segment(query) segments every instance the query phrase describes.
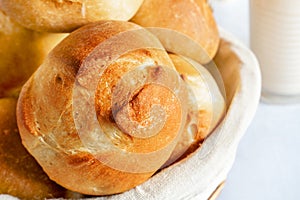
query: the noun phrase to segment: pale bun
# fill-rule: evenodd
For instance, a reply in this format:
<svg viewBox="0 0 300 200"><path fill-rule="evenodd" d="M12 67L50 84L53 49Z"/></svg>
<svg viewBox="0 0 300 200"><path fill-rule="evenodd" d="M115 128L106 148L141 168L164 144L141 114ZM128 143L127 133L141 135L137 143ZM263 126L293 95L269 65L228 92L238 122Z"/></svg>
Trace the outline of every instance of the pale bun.
<svg viewBox="0 0 300 200"><path fill-rule="evenodd" d="M184 132L181 136L177 145L168 161L165 165L168 165L180 157L182 158L195 151L208 136L217 125L224 115L226 108L226 102L219 87L210 73L204 66L188 58L174 54L169 54L169 55L173 62L176 69L186 84L189 90L189 99L187 103L188 107L188 114Z"/></svg>
<svg viewBox="0 0 300 200"><path fill-rule="evenodd" d="M219 71L222 76L222 78L226 92L226 101L229 108L229 104L230 105L233 98L236 93L236 90L239 90L240 85L240 69L236 66L238 66L242 63L236 54L232 54L231 44L227 41L223 40L221 40L220 45L220 47L214 59L214 62L218 68Z"/></svg>
<svg viewBox="0 0 300 200"><path fill-rule="evenodd" d="M32 0L28 1L20 0L0 0L0 7L12 18L23 26L34 30L52 32L69 32L85 24L101 20L122 20L127 21L134 15L140 6L143 0L115 0L111 1L103 0L67 0L69 1L61 0Z"/></svg>
<svg viewBox="0 0 300 200"><path fill-rule="evenodd" d="M167 161L176 145L183 128L182 124L186 117L180 102L168 88L157 84L146 84L136 90L130 95L127 103L121 100L125 97L117 94L117 99L124 103L121 107L111 102L117 84L124 75L141 66L143 77L154 81L171 78L171 85L175 85L177 93L184 92L183 83L179 76L166 76L165 71L174 70L174 66L167 53L162 49L147 47L153 43L158 47L161 45L155 37L139 26L129 22L113 21L101 21L83 27L72 33L51 52L39 69L23 87L18 103L18 124L23 143L28 150L37 160L51 179L68 189L85 194L96 195L104 195L120 193L130 189L142 183L148 179ZM128 132L132 127L128 119L124 118L127 109L131 118L143 126L152 125L157 119L161 119L164 125L160 132L150 137L142 138L132 136ZM121 87L120 93L129 91L140 83L139 73L128 76L131 80ZM154 151L154 156L149 159L139 160L122 159L123 154L139 153L145 155L150 154ZM75 112L81 102L85 102L85 98L89 99L90 95L84 95L94 80L96 84L94 96L79 108L80 112ZM153 105L161 105L166 114L165 122L160 118L151 118L152 114L158 114L155 109L151 110ZM101 67L100 54L105 56L108 66L102 73L92 73L97 66ZM96 119L105 133L95 132L91 123L94 119L90 118L90 112L95 113ZM125 49L124 53L115 57L110 53L117 52L121 49ZM89 111L84 105L90 103L94 106ZM82 98L74 98L77 88ZM114 147L122 150L121 155L113 151ZM145 46L137 49L139 42ZM82 135L78 135L81 130L87 131ZM118 107L115 114L112 108L116 106ZM146 170L139 169L140 165L145 168L150 167ZM110 142L103 142L104 138L108 138ZM91 77L99 74L98 78ZM113 165L118 164L121 169ZM106 44L106 49L101 48ZM179 96L187 96L183 94Z"/></svg>

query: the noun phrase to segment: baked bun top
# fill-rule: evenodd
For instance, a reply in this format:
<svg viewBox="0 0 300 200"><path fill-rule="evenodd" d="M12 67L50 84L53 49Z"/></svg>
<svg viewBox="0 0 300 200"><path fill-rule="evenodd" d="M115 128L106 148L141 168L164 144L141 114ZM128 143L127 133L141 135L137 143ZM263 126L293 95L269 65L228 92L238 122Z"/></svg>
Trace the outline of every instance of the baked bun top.
<svg viewBox="0 0 300 200"><path fill-rule="evenodd" d="M128 190L150 178L169 158L178 141L180 135L183 131L186 114L186 93L183 81L175 69L172 62L156 37L138 25L129 22L113 21L102 21L82 27L72 33L56 47L52 51L38 70L23 87L18 104L18 124L23 143L28 150L36 159L50 177L58 183L71 190L85 194L98 195L114 194Z"/></svg>
<svg viewBox="0 0 300 200"><path fill-rule="evenodd" d="M168 51L168 48L177 49L182 48L181 55L193 58L195 60L203 64L207 63L212 60L216 53L218 48L220 39L217 26L211 8L206 0L186 0L182 1L166 0L145 0L136 15L130 20L144 27L148 27L152 30L154 34L158 36ZM197 45L187 41L187 40L180 42L184 34L189 40L194 41ZM179 44L175 47L171 44L175 41L179 41ZM165 29L173 30L173 32L167 31ZM173 33L177 31L177 35Z"/></svg>

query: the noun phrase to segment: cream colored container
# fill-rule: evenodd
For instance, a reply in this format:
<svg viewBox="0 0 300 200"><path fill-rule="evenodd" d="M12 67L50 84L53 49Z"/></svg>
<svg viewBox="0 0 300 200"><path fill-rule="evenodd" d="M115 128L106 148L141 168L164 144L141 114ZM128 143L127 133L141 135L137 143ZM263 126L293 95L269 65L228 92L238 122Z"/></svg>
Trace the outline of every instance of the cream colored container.
<svg viewBox="0 0 300 200"><path fill-rule="evenodd" d="M251 29L250 38L251 48L256 55L260 63L262 74L262 100L273 103L300 103L300 0L250 0L250 31Z"/></svg>

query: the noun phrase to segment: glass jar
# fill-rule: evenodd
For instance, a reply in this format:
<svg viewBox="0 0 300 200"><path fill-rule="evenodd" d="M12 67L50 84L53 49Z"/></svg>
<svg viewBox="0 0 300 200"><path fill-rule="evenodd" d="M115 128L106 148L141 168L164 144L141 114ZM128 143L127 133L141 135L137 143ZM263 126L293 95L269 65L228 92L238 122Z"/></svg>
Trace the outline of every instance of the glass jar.
<svg viewBox="0 0 300 200"><path fill-rule="evenodd" d="M262 74L262 99L264 102L275 103L300 103L300 0L250 0L250 42L251 48L256 55L260 63Z"/></svg>

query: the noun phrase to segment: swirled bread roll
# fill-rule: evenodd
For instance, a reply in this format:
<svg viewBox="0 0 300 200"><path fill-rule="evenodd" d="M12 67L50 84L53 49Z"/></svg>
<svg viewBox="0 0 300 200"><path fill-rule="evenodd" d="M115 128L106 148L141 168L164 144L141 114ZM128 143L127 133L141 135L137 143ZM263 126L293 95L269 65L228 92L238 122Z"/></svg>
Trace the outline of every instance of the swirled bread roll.
<svg viewBox="0 0 300 200"><path fill-rule="evenodd" d="M1 0L0 5L9 16L23 26L34 30L50 32L69 32L85 24L101 20L122 20L127 21L134 15L144 0L116 0L112 1L104 0L35 0L28 1L18 0Z"/></svg>
<svg viewBox="0 0 300 200"><path fill-rule="evenodd" d="M11 96L17 96L21 87L38 67L40 65L47 54L66 34L52 34L35 32L24 28L18 24L13 21L1 11L1 5L0 7L0 75L0 97Z"/></svg>
<svg viewBox="0 0 300 200"><path fill-rule="evenodd" d="M208 63L215 55L218 49L220 39L216 23L213 16L212 11L206 0L186 0L182 1L174 0L145 0L136 15L130 20L142 26L150 28L161 40L166 49L170 48L174 49L185 49L180 53L185 53L185 56L190 57L203 64ZM194 41L194 43L182 41L182 46L178 45L177 47L172 46L173 41L183 39L178 34L183 34L187 36L190 39ZM173 30L173 32L166 32L165 29ZM197 45L201 47L200 49L196 49ZM175 32L179 33L174 35Z"/></svg>
<svg viewBox="0 0 300 200"><path fill-rule="evenodd" d="M37 71L24 86L20 95L17 112L19 128L23 143L27 149L36 159L51 179L68 189L85 194L96 195L103 195L119 193L130 189L150 178L167 160L178 142L180 136L183 132L187 113L187 93L184 83L175 69L168 55L157 38L141 27L133 23L117 21L101 21L83 27L70 34L67 38L54 48Z"/></svg>
<svg viewBox="0 0 300 200"><path fill-rule="evenodd" d="M0 194L9 194L24 199L39 199L59 197L65 197L66 190L49 179L42 169L35 160L22 145L20 135L19 136L16 120L16 108L17 100L12 98L0 99Z"/></svg>

